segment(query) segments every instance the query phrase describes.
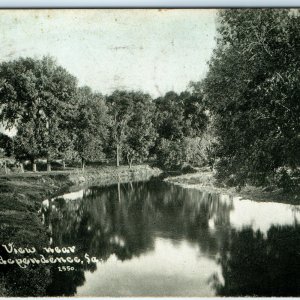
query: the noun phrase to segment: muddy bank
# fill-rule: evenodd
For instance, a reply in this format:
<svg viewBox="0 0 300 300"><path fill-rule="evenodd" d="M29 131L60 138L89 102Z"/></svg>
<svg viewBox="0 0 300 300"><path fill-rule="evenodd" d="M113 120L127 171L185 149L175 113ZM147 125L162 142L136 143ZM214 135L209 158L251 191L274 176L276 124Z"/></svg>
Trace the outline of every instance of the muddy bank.
<svg viewBox="0 0 300 300"><path fill-rule="evenodd" d="M256 187L247 185L238 192L235 187L225 187L219 186L214 177L213 172L206 170L200 170L195 173L179 175L180 176L173 176L163 179L167 182L174 184L179 185L185 188L192 188L202 190L209 192L213 192L227 194L241 197L244 199L252 199L258 201L269 201L286 203L295 204L300 204L300 195L297 193L285 193L280 189L268 190L262 187Z"/></svg>
<svg viewBox="0 0 300 300"><path fill-rule="evenodd" d="M14 174L0 176L0 245L12 243L17 247L34 247L38 249L48 245L49 237L41 221L41 217L37 214L44 199L53 197L64 192L74 185L83 184L91 184L94 182L101 182L104 184L114 183L120 181L132 180L133 178L142 179L151 176L159 175L161 170L144 165L142 166L134 166L130 169L122 166L118 168L112 167L88 168L84 173L79 170L57 171L49 173L46 172ZM24 269L10 265L6 266L1 264L0 281L0 296L41 296L45 295L46 288L51 280L51 267L43 265L37 265ZM3 247L0 247L0 256L4 259L9 258ZM15 277L20 278L20 281L15 282Z"/></svg>

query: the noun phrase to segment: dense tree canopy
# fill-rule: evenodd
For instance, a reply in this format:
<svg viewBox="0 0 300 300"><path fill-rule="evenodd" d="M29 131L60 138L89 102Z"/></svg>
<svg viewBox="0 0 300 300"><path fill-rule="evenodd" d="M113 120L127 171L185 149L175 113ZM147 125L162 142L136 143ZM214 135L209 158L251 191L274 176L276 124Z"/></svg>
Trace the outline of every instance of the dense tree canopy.
<svg viewBox="0 0 300 300"><path fill-rule="evenodd" d="M72 102L76 91L77 80L63 68L57 65L55 61L49 57L45 57L41 59L25 58L21 58L17 60L1 63L0 68L0 104L1 108L0 119L8 128L17 127L18 131L17 137L19 150L28 158L33 160L39 157L46 157L49 161L60 152L61 145L66 142L64 131L58 129L63 129L69 121L69 118L75 108Z"/></svg>
<svg viewBox="0 0 300 300"><path fill-rule="evenodd" d="M191 84L190 91L186 91L179 94L173 92L169 92L155 100L156 109L155 116L155 121L158 138L156 144L156 152L159 164L164 167L169 168L175 168L186 162L198 164L202 159L199 154L199 150L200 142L199 137L202 135L206 128L208 123L208 118L203 101L203 95L202 91L195 88L195 84Z"/></svg>
<svg viewBox="0 0 300 300"><path fill-rule="evenodd" d="M215 124L219 142L216 152L219 159L217 168L221 177L231 177L234 184L244 184L248 179L253 183L265 183L271 175L279 171L284 173L295 170L299 166L300 160L299 152L300 148L300 106L299 97L300 87L299 83L300 69L299 45L300 41L300 18L299 13L288 10L278 9L238 10L224 10L219 14L217 47L211 60L209 72L205 80L204 89L208 107L216 119Z"/></svg>

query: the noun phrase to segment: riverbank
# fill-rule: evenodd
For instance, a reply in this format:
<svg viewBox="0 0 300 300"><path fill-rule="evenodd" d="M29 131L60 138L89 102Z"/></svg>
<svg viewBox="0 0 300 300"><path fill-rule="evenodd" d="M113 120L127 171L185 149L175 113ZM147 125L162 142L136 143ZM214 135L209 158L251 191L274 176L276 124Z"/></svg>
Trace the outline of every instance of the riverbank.
<svg viewBox="0 0 300 300"><path fill-rule="evenodd" d="M77 169L71 169L64 171L42 172L28 172L15 174L1 175L0 178L0 240L1 244L13 243L17 247L34 247L37 249L48 245L49 240L46 229L43 225L38 212L44 199L53 197L67 190L74 185L85 184L92 184L93 182L114 183L120 181L139 179L158 175L162 172L158 168L153 168L147 165L136 165L130 169L126 166L115 167L109 166L93 168L89 166L84 173ZM8 269L0 274L0 296L33 296L35 295L40 296L44 294L50 271L45 267L39 270L26 270L18 268L12 271ZM22 278L22 293L19 295L17 288L13 289L14 285L9 279L14 277L9 275L18 272L18 277ZM5 255L1 248L0 255Z"/></svg>
<svg viewBox="0 0 300 300"><path fill-rule="evenodd" d="M35 214L40 207L40 203L46 198L52 197L66 189L74 185L85 184L92 184L93 182L114 183L122 181L147 178L151 176L157 176L161 173L160 169L151 167L147 165L138 165L131 168L125 166L115 167L109 166L93 168L88 168L83 172L78 169L71 169L64 171L42 172L29 172L5 175L0 175L0 226L5 227L16 224L15 220L20 219L16 216L22 214L25 220L28 214L28 219L36 219L30 215Z"/></svg>
<svg viewBox="0 0 300 300"><path fill-rule="evenodd" d="M279 189L269 190L265 189L262 187L256 187L247 185L238 192L235 187L222 187L218 185L214 177L213 172L206 169L200 170L194 173L185 174L177 176L173 176L165 178L165 181L174 184L179 185L185 188L191 188L211 192L227 194L241 197L244 199L252 199L256 201L261 201L270 202L268 201L277 202L295 204L300 204L300 195L297 193L283 193L283 191Z"/></svg>

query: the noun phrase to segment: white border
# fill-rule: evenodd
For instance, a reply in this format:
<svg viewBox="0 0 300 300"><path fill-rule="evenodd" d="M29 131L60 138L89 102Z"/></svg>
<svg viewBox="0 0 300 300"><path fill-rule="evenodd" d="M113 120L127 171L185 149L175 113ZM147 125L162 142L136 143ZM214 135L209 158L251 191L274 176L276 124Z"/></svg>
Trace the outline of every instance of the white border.
<svg viewBox="0 0 300 300"><path fill-rule="evenodd" d="M299 7L300 3L299 0L246 0L181 0L85 0L34 0L0 0L0 7L3 8L75 8L84 7L88 8L97 7L101 8L110 7L122 7L126 8L141 7L192 7L201 7L205 8L212 7Z"/></svg>
<svg viewBox="0 0 300 300"><path fill-rule="evenodd" d="M0 8L115 8L139 8L139 7L143 8L168 7L172 8L199 7L207 8L214 7L300 7L300 4L299 0L247 0L249 1L241 0L161 0L85 0L38 0L0 0ZM288 297L280 297L282 298L273 297L272 299L288 300L293 299L298 299L300 298ZM192 298L195 299L216 299L220 300L225 298L216 297L210 298L202 297ZM254 299L249 297L236 298L230 297L225 297L226 300L235 299ZM104 297L100 299L105 299L111 300L114 299L134 299L126 297L116 298L110 298ZM81 299L99 299L94 297L75 297L70 298ZM152 299L156 300L161 298L136 297L135 299ZM55 298L49 297L45 297L42 299L51 299L55 300L65 298L63 297L59 297ZM8 298L0 297L0 300L15 299L25 299L12 297ZM37 297L28 297L27 299L37 300ZM177 297L179 298L166 298L177 300L186 298ZM262 297L258 299L266 300L271 299L266 297Z"/></svg>

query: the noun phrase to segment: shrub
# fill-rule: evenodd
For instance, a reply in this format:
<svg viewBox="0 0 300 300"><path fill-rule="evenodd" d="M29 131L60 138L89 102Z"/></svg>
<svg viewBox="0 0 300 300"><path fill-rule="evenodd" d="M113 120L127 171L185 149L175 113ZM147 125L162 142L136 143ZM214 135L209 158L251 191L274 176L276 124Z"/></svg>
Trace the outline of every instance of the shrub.
<svg viewBox="0 0 300 300"><path fill-rule="evenodd" d="M162 138L158 146L157 153L158 161L158 165L163 168L168 170L175 169L179 169L182 164L184 161L184 149L182 140L177 140L173 141L166 139Z"/></svg>

